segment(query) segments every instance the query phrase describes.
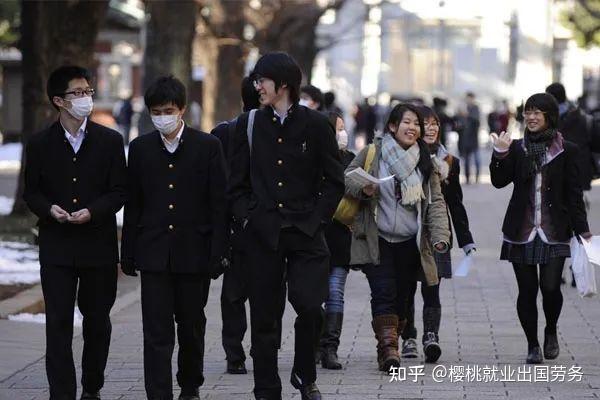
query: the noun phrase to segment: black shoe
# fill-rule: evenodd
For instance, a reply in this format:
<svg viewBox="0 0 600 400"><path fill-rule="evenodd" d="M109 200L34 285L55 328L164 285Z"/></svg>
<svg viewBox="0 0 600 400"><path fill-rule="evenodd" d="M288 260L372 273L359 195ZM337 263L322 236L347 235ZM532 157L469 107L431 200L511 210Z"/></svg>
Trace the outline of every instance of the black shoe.
<svg viewBox="0 0 600 400"><path fill-rule="evenodd" d="M423 337L423 349L425 356L425 362L430 363L434 363L438 360L441 355L441 348L439 345L439 341L437 335L433 332L426 332Z"/></svg>
<svg viewBox="0 0 600 400"><path fill-rule="evenodd" d="M543 358L541 349L539 345L537 345L530 348L530 349L527 356L526 361L527 364L540 364L543 362Z"/></svg>
<svg viewBox="0 0 600 400"><path fill-rule="evenodd" d="M199 392L198 388L190 389L186 389L182 388L181 393L178 399L181 400L199 400Z"/></svg>
<svg viewBox="0 0 600 400"><path fill-rule="evenodd" d="M557 358L559 354L560 350L556 332L551 334L545 333L544 350L544 358L549 360L553 360Z"/></svg>
<svg viewBox="0 0 600 400"><path fill-rule="evenodd" d="M321 364L323 368L328 369L334 370L338 370L342 369L342 365L339 361L336 349L332 348L323 349L321 357Z"/></svg>
<svg viewBox="0 0 600 400"><path fill-rule="evenodd" d="M239 360L241 361L227 361L227 373L232 374L247 374L247 369L246 369L244 361Z"/></svg>
<svg viewBox="0 0 600 400"><path fill-rule="evenodd" d="M299 390L301 394L301 400L322 400L321 394L315 382L310 383L306 384L301 383L300 379L296 373L292 372L290 381L293 387Z"/></svg>
<svg viewBox="0 0 600 400"><path fill-rule="evenodd" d="M99 390L98 392L91 392L83 391L80 400L101 400L100 394Z"/></svg>

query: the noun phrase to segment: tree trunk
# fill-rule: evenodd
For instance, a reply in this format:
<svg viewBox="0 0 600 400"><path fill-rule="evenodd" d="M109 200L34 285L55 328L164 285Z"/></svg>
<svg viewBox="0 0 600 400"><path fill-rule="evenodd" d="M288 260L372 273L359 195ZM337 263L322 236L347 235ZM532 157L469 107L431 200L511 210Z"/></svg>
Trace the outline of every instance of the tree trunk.
<svg viewBox="0 0 600 400"><path fill-rule="evenodd" d="M21 0L21 41L23 85L22 90L23 105L22 109L23 127L21 138L23 149L21 164L12 215L24 215L29 211L22 198L24 186L25 147L30 136L43 128L57 116L46 95L46 84L49 74L60 65L71 64L93 69L94 63L94 52L96 35L103 20L108 6L108 0L92 1L74 0L67 2Z"/></svg>
<svg viewBox="0 0 600 400"><path fill-rule="evenodd" d="M191 65L192 43L194 37L197 12L197 5L195 1L151 0L146 2L146 10L149 16L146 34L146 47L144 53L144 63L143 86L145 91L159 76L172 75L181 80L189 91L191 87ZM146 111L140 122L140 133L146 133L154 129Z"/></svg>
<svg viewBox="0 0 600 400"><path fill-rule="evenodd" d="M243 31L245 22L243 8L238 1L221 1L211 2L211 16L204 21L207 26L207 36L205 40L207 47L205 55L207 60L207 72L203 86L204 90L203 97L203 129L209 131L218 123L232 118L240 113L241 98L240 93L241 82L243 78L246 54L243 45Z"/></svg>
<svg viewBox="0 0 600 400"><path fill-rule="evenodd" d="M316 29L319 19L324 11L314 1L296 0L287 2L274 12L272 20L265 28L257 33L256 41L260 53L264 54L271 51L283 51L291 55L299 65L303 74L303 82L310 82L312 77L312 69L318 50L316 44Z"/></svg>

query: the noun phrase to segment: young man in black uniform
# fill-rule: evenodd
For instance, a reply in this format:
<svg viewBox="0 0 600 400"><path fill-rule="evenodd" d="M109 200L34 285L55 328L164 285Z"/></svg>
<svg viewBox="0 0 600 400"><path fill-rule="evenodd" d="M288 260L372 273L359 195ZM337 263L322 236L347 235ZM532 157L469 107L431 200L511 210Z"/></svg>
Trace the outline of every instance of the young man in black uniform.
<svg viewBox="0 0 600 400"><path fill-rule="evenodd" d="M90 73L82 67L64 66L56 70L50 75L47 85L48 99L59 112L59 119L45 130L33 136L26 146L24 199L31 210L39 219L40 273L46 313L46 367L51 400L75 400L77 388L75 368L72 354L73 320L75 298L83 317L82 400L100 399L111 336L111 324L109 314L116 295L118 255L116 213L124 204L126 171L123 142L119 133L87 119L93 107Z"/></svg>
<svg viewBox="0 0 600 400"><path fill-rule="evenodd" d="M198 389L203 383L204 338L206 321L204 310L207 301L210 278L218 276L225 240L226 208L225 193L226 185L225 160L219 140L213 136L188 128L182 119L186 104L185 88L179 80L171 76L158 78L145 92L145 102L157 130L133 140L129 149L128 177L129 181L122 240L122 269L127 274L136 276L135 270L141 270L144 346L144 370L146 391L149 399L173 399L171 361L175 341L173 316L176 322L179 347L177 381L181 389L180 400L198 399Z"/></svg>
<svg viewBox="0 0 600 400"><path fill-rule="evenodd" d="M328 251L323 234L323 226L329 223L344 190L343 174L334 134L324 115L298 105L298 100L301 72L295 61L286 53L268 53L257 62L252 75L263 109L256 111L252 135L247 134L248 114L242 115L238 121L236 133L230 140L230 181L229 194L234 218L246 228L246 252L250 270L249 285L250 291L252 356L254 365L255 395L257 399L281 399L281 383L277 372L278 322L281 316L279 308L282 280L285 276L288 287L288 298L298 315L295 324L295 356L291 379L292 386L300 390L303 399L317 400L321 398L316 382L315 351L315 338L321 325L320 306L328 296Z"/></svg>

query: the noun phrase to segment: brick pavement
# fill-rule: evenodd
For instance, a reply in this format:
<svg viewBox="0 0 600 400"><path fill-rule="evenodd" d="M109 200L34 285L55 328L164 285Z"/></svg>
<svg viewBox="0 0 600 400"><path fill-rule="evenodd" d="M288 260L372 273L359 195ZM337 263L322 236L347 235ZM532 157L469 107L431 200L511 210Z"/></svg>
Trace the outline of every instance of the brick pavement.
<svg viewBox="0 0 600 400"><path fill-rule="evenodd" d="M390 377L376 371L375 342L371 328L368 285L362 273L352 271L349 277L346 292L346 312L339 354L345 367L340 371L318 370L318 383L326 400L372 399L532 399L600 399L600 298L581 299L573 288L563 286L565 300L559 327L561 354L558 359L543 365L580 366L583 373L581 382L450 382L448 378L437 384L431 376L433 365L424 366L425 377L419 377L416 381L390 382ZM516 284L510 264L497 260L500 246L500 226L511 189L497 190L486 184L465 187L465 198L478 248L476 264L468 277L442 281L441 290L443 317L440 335L443 352L439 364L446 367L474 365L517 369L523 365L527 345L515 313ZM137 302L117 313L113 319L114 331L103 399L144 399L140 303ZM48 399L43 356L39 340L43 335L43 326L34 328L7 321L0 321L0 334L21 335L21 342L30 337L33 344L30 349L22 343L9 352L6 346L0 347L0 358L13 357L17 360L28 357L28 363L17 372L0 376L0 400ZM212 285L207 312L208 318L205 361L206 381L200 392L203 399L251 399L252 375L234 376L224 374L225 364L220 338L219 280ZM293 355L293 311L289 306L284 319L283 347L279 362L285 398L300 399L288 382ZM600 234L600 187L594 187L592 194L592 213L589 218L594 231ZM78 337L74 339L76 358L80 357L82 340ZM423 365L422 359L402 363L407 368ZM539 332L543 332L543 313L540 313ZM463 256L455 250L455 261ZM421 332L420 315L416 325ZM4 324L12 324L9 330L3 328ZM417 294L418 310L422 303Z"/></svg>

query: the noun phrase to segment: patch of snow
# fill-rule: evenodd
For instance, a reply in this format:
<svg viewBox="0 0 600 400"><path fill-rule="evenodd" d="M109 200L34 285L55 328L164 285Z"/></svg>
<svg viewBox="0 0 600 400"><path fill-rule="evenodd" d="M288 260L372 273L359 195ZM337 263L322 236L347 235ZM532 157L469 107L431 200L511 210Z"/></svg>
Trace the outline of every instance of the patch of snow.
<svg viewBox="0 0 600 400"><path fill-rule="evenodd" d="M19 161L20 163L21 157L22 147L21 143L11 143L5 144L0 146L0 161Z"/></svg>
<svg viewBox="0 0 600 400"><path fill-rule="evenodd" d="M9 215L13 207L14 199L4 196L0 196L0 215Z"/></svg>
<svg viewBox="0 0 600 400"><path fill-rule="evenodd" d="M0 171L18 171L20 167L21 161L21 151L22 147L21 143L8 143L10 144L0 145Z"/></svg>
<svg viewBox="0 0 600 400"><path fill-rule="evenodd" d="M37 247L29 244L18 242L12 242L0 241L0 284L9 284L24 283L29 284L39 282L40 278L39 271L40 268L38 251Z"/></svg>
<svg viewBox="0 0 600 400"><path fill-rule="evenodd" d="M21 314L9 315L8 318L9 320L32 323L45 324L46 322L46 314L42 313L37 314L25 313L19 313ZM78 307L75 307L73 322L73 326L77 327L81 327L83 318Z"/></svg>

